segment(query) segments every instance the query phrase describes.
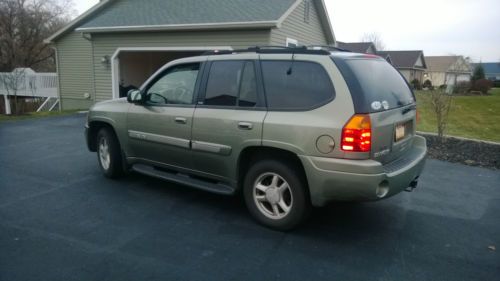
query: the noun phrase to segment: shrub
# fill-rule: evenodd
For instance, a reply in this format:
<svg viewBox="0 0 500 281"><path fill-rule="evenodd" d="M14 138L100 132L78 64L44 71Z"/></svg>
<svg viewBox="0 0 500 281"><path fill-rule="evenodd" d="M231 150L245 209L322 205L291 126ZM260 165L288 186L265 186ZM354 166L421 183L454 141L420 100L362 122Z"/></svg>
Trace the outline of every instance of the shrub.
<svg viewBox="0 0 500 281"><path fill-rule="evenodd" d="M480 91L484 94L487 94L489 90L493 87L493 82L487 79L480 79L476 81L475 81L473 85L472 89L476 91Z"/></svg>
<svg viewBox="0 0 500 281"><path fill-rule="evenodd" d="M422 86L419 80L417 79L413 79L415 80L412 80L410 84L411 84L414 90L421 90L422 88Z"/></svg>
<svg viewBox="0 0 500 281"><path fill-rule="evenodd" d="M439 86L440 91L441 90L445 90L447 87L447 85L445 84L443 84Z"/></svg>
<svg viewBox="0 0 500 281"><path fill-rule="evenodd" d="M432 90L433 88L432 81L428 79L426 80L425 80L423 84L423 88L431 89Z"/></svg>
<svg viewBox="0 0 500 281"><path fill-rule="evenodd" d="M500 88L500 80L497 80L493 81L493 87L498 88Z"/></svg>
<svg viewBox="0 0 500 281"><path fill-rule="evenodd" d="M453 93L456 94L464 94L468 93L471 89L471 82L467 81L463 81L459 82L454 86Z"/></svg>
<svg viewBox="0 0 500 281"><path fill-rule="evenodd" d="M472 79L473 82L476 81L483 79L485 79L485 74L484 69L482 65L483 64L478 64L475 68L473 72Z"/></svg>

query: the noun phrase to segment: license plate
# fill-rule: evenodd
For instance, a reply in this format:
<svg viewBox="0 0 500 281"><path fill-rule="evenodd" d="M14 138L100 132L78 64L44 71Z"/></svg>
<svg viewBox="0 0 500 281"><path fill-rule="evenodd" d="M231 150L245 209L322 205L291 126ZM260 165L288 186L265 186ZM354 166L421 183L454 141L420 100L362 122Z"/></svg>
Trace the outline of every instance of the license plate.
<svg viewBox="0 0 500 281"><path fill-rule="evenodd" d="M405 138L406 134L406 124L400 124L396 126L395 135L395 141L397 142Z"/></svg>

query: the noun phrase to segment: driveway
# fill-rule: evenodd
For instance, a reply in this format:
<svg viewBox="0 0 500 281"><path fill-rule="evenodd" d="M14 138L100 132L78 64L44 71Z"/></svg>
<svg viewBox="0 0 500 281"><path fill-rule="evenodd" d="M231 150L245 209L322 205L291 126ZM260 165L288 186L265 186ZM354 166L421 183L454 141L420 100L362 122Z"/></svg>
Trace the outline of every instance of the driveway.
<svg viewBox="0 0 500 281"><path fill-rule="evenodd" d="M379 203L335 204L315 211L310 221L298 230L288 233L275 232L254 224L240 199L214 195L139 175L131 175L119 181L104 179L98 169L96 155L86 150L83 136L84 114L35 120L0 123L0 280L235 280L498 280L500 273L500 172L429 160L419 186L413 193L404 193Z"/></svg>

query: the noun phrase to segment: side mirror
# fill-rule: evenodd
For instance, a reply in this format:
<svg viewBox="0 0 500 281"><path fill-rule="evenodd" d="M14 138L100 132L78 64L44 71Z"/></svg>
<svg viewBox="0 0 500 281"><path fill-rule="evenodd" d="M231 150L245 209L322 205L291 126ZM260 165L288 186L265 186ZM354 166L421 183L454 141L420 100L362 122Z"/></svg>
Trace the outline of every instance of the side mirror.
<svg viewBox="0 0 500 281"><path fill-rule="evenodd" d="M140 90L139 90L133 89L135 90L130 90L127 95L127 101L130 103L141 103L143 100L142 94Z"/></svg>

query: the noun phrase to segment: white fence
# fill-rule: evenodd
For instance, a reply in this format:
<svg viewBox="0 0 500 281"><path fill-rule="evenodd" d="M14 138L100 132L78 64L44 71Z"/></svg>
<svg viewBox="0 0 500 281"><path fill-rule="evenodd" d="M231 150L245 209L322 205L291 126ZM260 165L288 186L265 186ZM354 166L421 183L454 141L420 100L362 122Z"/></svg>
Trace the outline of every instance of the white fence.
<svg viewBox="0 0 500 281"><path fill-rule="evenodd" d="M21 73L15 71L11 73L0 73L0 95L12 95L16 92L17 96L36 97L57 97L57 73L34 73L33 71L29 72L28 71Z"/></svg>

